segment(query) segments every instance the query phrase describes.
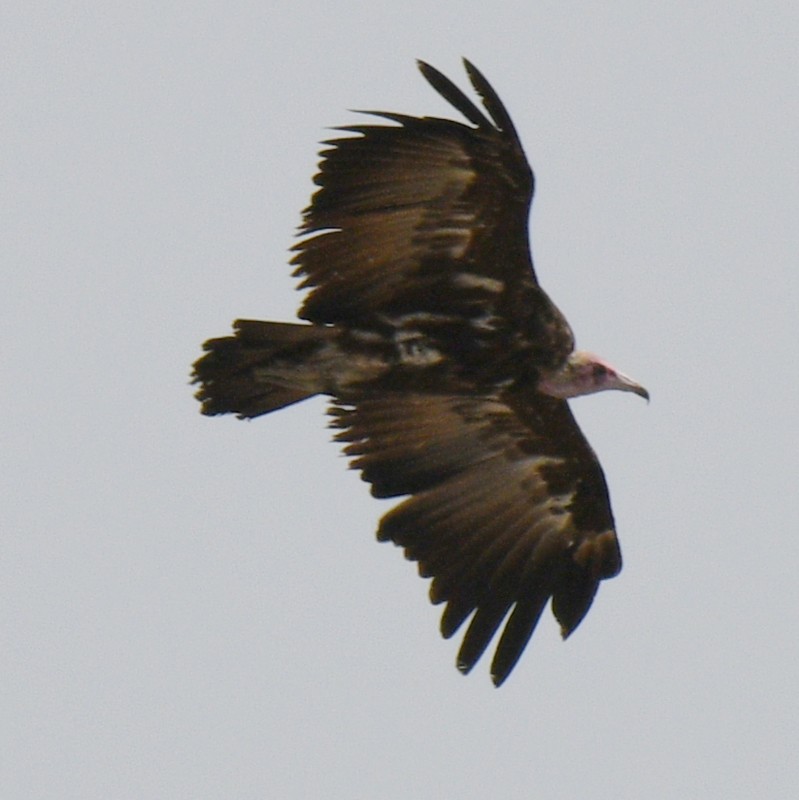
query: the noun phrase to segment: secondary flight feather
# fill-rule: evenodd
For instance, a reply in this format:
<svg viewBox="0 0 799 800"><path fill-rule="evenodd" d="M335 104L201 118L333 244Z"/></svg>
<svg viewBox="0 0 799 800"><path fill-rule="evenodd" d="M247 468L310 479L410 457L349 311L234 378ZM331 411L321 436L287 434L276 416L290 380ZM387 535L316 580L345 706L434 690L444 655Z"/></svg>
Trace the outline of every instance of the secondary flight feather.
<svg viewBox="0 0 799 800"><path fill-rule="evenodd" d="M565 637L575 629L591 606L600 581L620 572L621 557L602 468L569 410L568 398L614 388L649 398L641 385L590 353L574 349L574 336L566 320L537 282L529 247L528 221L535 180L507 111L483 75L466 60L465 69L483 109L440 72L420 61L421 74L467 121L367 111L383 121L338 128L343 135L324 143L315 194L304 214L293 264L302 289L310 290L299 312L301 323L236 320L233 335L207 341L193 372L203 413L255 417L321 393L332 397L332 426L376 498L406 497L380 521L377 538L400 545L430 583L431 602L444 604L441 633L450 638L468 621L456 666L469 673L501 628L490 669L499 686L515 667L548 601Z"/></svg>

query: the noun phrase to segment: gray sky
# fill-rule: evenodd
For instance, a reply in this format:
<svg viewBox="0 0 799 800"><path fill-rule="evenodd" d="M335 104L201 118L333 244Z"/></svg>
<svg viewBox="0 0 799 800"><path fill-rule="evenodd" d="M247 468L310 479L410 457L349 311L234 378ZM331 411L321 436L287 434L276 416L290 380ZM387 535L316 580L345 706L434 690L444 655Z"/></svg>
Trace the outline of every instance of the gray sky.
<svg viewBox="0 0 799 800"><path fill-rule="evenodd" d="M2 798L466 798L795 798L799 783L797 455L799 87L799 11L793 2L475 2L335 2L13 3L2 12L2 315L2 538L0 544ZM353 121L348 107L442 114L447 108L416 72L413 58L424 57L462 84L461 54L481 67L509 107L538 176L532 238L538 275L576 330L579 345L602 354L651 389L651 405L617 392L572 403L607 472L626 565L620 577L604 583L588 618L565 645L548 611L511 679L495 691L482 661L466 679L453 668L457 641L444 642L423 581L396 548L374 542L376 521L392 504L374 500L329 439L321 400L252 422L201 418L186 377L203 339L226 333L235 316L291 320L299 301L285 261L327 126Z"/></svg>

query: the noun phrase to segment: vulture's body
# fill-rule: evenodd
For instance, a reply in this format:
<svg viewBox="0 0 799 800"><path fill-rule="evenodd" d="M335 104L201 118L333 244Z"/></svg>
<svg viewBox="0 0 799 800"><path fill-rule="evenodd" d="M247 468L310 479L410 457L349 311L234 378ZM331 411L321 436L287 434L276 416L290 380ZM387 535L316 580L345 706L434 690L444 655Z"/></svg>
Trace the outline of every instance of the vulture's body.
<svg viewBox="0 0 799 800"><path fill-rule="evenodd" d="M576 350L570 325L536 282L528 242L528 220L534 180L511 120L487 80L466 61L467 71L487 114L438 71L423 63L419 66L428 80L470 123L378 112L389 124L344 127L350 135L326 143L311 205L306 210L294 261L301 288L311 289L299 313L301 324L238 320L233 336L208 341L195 369L203 413L254 417L317 394L330 394L336 435L377 497L409 496L381 520L377 538L401 545L431 583L431 601L444 604L442 635L451 637L472 614L457 661L462 672L470 671L504 621L491 669L498 686L513 669L549 599L564 636L572 632L588 611L600 581L619 573L621 558L602 469L569 410L567 397L615 388L647 396L643 388L596 357Z"/></svg>

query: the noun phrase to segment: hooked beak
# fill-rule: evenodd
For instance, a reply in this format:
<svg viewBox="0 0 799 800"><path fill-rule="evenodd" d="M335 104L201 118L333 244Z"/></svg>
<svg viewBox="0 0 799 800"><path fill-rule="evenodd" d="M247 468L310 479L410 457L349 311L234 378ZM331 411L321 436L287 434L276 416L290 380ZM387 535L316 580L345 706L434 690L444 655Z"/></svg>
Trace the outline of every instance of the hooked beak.
<svg viewBox="0 0 799 800"><path fill-rule="evenodd" d="M641 385L628 376L621 373L617 373L616 378L616 385L614 388L624 391L628 391L634 393L649 402L650 398L649 392Z"/></svg>

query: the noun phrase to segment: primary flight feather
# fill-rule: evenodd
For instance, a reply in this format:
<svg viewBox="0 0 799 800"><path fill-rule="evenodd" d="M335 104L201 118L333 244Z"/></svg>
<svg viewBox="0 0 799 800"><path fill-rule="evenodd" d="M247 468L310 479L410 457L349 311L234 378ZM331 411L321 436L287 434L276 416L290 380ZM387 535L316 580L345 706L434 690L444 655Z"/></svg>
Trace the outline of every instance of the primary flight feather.
<svg viewBox="0 0 799 800"><path fill-rule="evenodd" d="M255 417L321 393L332 397L331 417L338 439L377 497L407 497L381 520L377 538L398 543L431 582L431 601L445 604L440 630L449 638L471 617L456 661L461 672L469 672L502 627L490 670L496 686L505 680L520 657L548 600L565 638L575 629L590 608L600 581L620 572L621 557L602 468L572 415L566 399L611 388L648 396L646 389L596 356L575 349L570 325L538 284L530 255L527 225L535 181L514 127L501 101L481 73L466 60L465 68L484 110L432 66L419 62L422 75L468 122L367 111L389 123L353 125L338 129L347 135L326 142L315 183L319 186L304 214L293 264L302 289L310 289L298 315L306 324L236 320L232 336L208 340L193 372L203 413Z"/></svg>

